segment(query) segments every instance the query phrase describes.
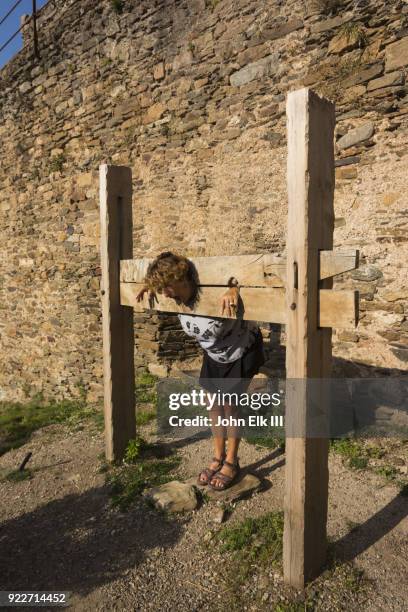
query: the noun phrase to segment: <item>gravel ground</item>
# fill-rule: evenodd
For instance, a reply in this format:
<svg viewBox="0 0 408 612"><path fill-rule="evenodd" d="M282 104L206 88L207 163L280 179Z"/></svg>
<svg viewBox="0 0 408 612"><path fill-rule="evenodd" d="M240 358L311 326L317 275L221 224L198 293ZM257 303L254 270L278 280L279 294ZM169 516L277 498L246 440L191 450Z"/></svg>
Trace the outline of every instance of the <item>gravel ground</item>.
<svg viewBox="0 0 408 612"><path fill-rule="evenodd" d="M100 472L104 444L103 435L87 423L82 430L74 432L64 425L51 425L36 432L27 444L0 457L0 476L19 466L26 453L31 451L33 455L28 465L34 474L32 479L19 482L0 481L0 590L63 590L71 592L71 610L197 611L202 610L290 610L277 604L301 595L284 586L279 570L261 569L239 590L239 599L231 599L230 556L221 552L211 538L212 531L218 529L213 520L218 509L215 503L205 503L196 511L179 516L168 516L149 507L141 500L134 503L126 514L111 508L108 488L105 484L105 474ZM347 573L345 578L338 573L325 574L316 584L319 595L316 606L318 610L406 610L408 599L408 498L398 494L398 489L370 471L355 471L344 466L340 457L330 454L329 536L347 568L351 562L356 570L363 570L367 580L363 591L353 588ZM284 480L284 455L268 449L261 449L243 442L240 451L241 465L248 467L265 480L265 489L249 499L237 503L227 523L234 524L246 517L282 509ZM176 473L180 478L195 476L212 455L210 438L175 442L182 461ZM153 425L145 427L144 434L154 440Z"/></svg>

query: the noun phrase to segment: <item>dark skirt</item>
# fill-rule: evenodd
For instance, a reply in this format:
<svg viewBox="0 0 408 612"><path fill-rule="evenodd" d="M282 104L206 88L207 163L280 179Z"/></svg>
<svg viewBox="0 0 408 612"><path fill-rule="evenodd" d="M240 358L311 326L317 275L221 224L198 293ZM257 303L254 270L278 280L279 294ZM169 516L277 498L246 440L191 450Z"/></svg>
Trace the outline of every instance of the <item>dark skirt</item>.
<svg viewBox="0 0 408 612"><path fill-rule="evenodd" d="M258 332L254 342L239 359L229 363L220 363L213 360L205 350L199 380L200 385L208 391L215 393L219 391L222 393L244 393L247 389L253 376L259 372L259 369L265 362L263 339L261 331L258 327Z"/></svg>

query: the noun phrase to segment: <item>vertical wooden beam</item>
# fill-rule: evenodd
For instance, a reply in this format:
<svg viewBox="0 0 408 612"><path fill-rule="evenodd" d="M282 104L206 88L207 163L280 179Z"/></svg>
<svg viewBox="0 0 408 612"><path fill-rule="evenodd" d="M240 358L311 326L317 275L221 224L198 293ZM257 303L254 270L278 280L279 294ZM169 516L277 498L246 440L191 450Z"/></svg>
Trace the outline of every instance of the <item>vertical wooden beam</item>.
<svg viewBox="0 0 408 612"><path fill-rule="evenodd" d="M286 582L300 589L318 574L326 559L326 532L328 489L328 437L314 429L316 423L327 426L327 405L324 398L325 388L324 380L331 376L331 328L318 328L318 289L332 287L332 279L319 280L319 250L332 250L334 223L334 150L333 141L335 121L335 105L306 88L288 93L287 109L288 156L287 161L288 211L286 293L287 321L286 369L287 375L286 406L286 464L284 550L284 577Z"/></svg>
<svg viewBox="0 0 408 612"><path fill-rule="evenodd" d="M134 343L133 308L120 305L120 259L133 258L132 233L132 177L130 168L119 166L111 166L103 164L100 168L100 213L101 235L100 247L101 251L102 284L101 289L102 299L103 347L104 382L104 400L106 457L109 462L122 458L128 441L135 436L136 429L135 414Z"/></svg>
<svg viewBox="0 0 408 612"><path fill-rule="evenodd" d="M37 7L36 0L32 0L32 8L33 30L34 53L34 54L36 58L40 58L38 44L37 23Z"/></svg>

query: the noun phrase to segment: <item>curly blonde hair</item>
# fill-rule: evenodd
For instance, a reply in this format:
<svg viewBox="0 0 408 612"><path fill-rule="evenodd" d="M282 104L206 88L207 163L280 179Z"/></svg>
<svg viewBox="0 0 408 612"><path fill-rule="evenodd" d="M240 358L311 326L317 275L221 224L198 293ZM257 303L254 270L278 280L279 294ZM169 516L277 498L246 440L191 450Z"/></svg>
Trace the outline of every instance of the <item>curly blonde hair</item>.
<svg viewBox="0 0 408 612"><path fill-rule="evenodd" d="M184 280L193 281L193 277L191 263L186 257L168 251L160 253L149 265L144 280L145 285L150 289L156 291L160 291L165 287L175 281L182 281Z"/></svg>

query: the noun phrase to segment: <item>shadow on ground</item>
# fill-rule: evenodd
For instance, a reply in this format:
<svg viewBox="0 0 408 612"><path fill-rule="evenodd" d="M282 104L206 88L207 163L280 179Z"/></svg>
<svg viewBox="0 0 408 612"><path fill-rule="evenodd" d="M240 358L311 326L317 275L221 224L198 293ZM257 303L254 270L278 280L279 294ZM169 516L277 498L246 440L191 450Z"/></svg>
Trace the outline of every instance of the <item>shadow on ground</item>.
<svg viewBox="0 0 408 612"><path fill-rule="evenodd" d="M334 543L334 549L337 557L344 562L351 561L377 542L396 527L408 514L408 497L400 493L385 506L364 523L353 529L340 539Z"/></svg>
<svg viewBox="0 0 408 612"><path fill-rule="evenodd" d="M91 489L82 494L73 494L40 506L34 510L0 525L0 590L65 590L83 596L97 588L122 576L126 571L142 562L149 550L155 547L171 547L177 542L181 534L182 525L152 510L142 502L137 502L127 514L108 510L109 504L106 487Z"/></svg>

